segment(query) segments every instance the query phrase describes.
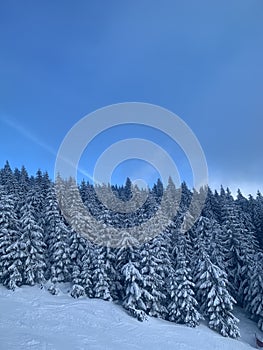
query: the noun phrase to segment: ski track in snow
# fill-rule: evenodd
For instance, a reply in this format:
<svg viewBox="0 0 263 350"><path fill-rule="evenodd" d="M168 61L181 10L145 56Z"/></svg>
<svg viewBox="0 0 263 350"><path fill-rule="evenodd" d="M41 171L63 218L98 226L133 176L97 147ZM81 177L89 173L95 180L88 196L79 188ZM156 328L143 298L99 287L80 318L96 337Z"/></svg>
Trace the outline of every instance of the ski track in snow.
<svg viewBox="0 0 263 350"><path fill-rule="evenodd" d="M153 318L142 323L131 317L119 306L113 303L100 300L83 298L76 300L64 293L57 296L53 296L45 290L37 287L22 287L13 292L0 285L0 350L22 350L26 349L35 350L104 350L116 349L125 350L129 349L170 350L247 350L255 348L255 334L257 327L255 323L247 319L243 311L237 308L234 313L240 320L241 339L237 340L226 338L211 330L204 323L196 328L192 328Z"/></svg>

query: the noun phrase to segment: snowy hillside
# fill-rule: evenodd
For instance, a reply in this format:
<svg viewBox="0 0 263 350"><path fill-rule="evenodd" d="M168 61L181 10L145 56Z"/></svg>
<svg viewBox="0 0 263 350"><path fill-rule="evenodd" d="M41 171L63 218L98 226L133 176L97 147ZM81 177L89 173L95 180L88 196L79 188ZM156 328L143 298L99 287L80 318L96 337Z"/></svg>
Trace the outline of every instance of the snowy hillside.
<svg viewBox="0 0 263 350"><path fill-rule="evenodd" d="M207 350L247 350L255 348L254 334L257 330L256 324L246 318L240 309L235 310L235 314L240 320L241 339L237 340L226 338L211 330L204 323L195 329L152 318L142 323L126 314L122 308L112 303L96 299L89 299L85 298L76 300L64 293L54 297L48 292L37 287L22 287L12 291L0 286L0 348L7 350L29 349L34 350L43 349L47 350L114 349L137 349L194 350L198 349Z"/></svg>

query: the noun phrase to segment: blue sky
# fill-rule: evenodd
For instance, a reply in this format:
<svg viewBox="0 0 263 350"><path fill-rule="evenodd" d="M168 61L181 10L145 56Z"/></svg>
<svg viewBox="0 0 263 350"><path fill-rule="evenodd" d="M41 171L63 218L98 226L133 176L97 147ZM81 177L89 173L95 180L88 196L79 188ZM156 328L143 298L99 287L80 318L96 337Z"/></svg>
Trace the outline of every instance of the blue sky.
<svg viewBox="0 0 263 350"><path fill-rule="evenodd" d="M254 192L257 187L263 190L263 31L263 0L251 0L213 1L209 0L155 1L18 1L0 2L0 167L8 160L13 168L24 164L30 173L34 174L38 168L49 171L52 176L56 152L66 133L80 118L97 109L110 104L129 101L153 103L167 108L177 114L191 127L203 147L208 163L211 186L218 186L221 182L235 191L238 186L246 192ZM104 142L100 139L83 158L81 165L90 173L100 146ZM134 169L134 164L127 162L115 170L115 180L120 181ZM104 143L109 144L129 133L120 129L116 137L116 131L106 134ZM181 178L190 179L189 169L178 155L177 161ZM150 133L151 139L162 144L161 137ZM130 135L136 137L140 130L130 130ZM137 165L138 172L143 172L145 164Z"/></svg>

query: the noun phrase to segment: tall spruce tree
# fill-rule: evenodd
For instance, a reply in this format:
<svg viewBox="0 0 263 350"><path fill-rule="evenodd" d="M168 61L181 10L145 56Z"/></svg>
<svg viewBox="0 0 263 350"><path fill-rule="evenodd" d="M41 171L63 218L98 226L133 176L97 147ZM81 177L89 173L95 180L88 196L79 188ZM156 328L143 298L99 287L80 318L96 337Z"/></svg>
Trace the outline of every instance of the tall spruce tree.
<svg viewBox="0 0 263 350"><path fill-rule="evenodd" d="M247 310L252 314L254 318L258 323L258 327L263 331L263 253L261 252L254 256L254 261L249 270L250 271L249 276L249 282L245 290L245 300L244 302Z"/></svg>
<svg viewBox="0 0 263 350"><path fill-rule="evenodd" d="M185 255L181 252L178 252L176 265L174 275L174 285L176 288L172 291L171 295L173 303L174 303L173 307L169 304L168 308L170 312L170 319L177 323L185 324L188 326L194 327L198 325L201 318L197 308L197 302L195 298L194 285Z"/></svg>
<svg viewBox="0 0 263 350"><path fill-rule="evenodd" d="M197 260L197 265L195 273L195 286L197 299L199 303L201 312L204 317L207 318L209 327L217 331L224 336L228 336L234 338L236 338L240 336L237 324L238 322L237 318L232 313L234 300L229 293L227 287L227 277L225 272L211 262L207 254L201 246L199 253L199 260Z"/></svg>
<svg viewBox="0 0 263 350"><path fill-rule="evenodd" d="M45 252L46 246L44 242L43 235L43 229L38 224L33 211L33 207L30 202L24 205L21 210L22 212L22 216L20 220L21 226L21 242L23 246L23 279L25 284L33 285L39 283L37 284L42 284L44 281L44 276L46 267L45 260Z"/></svg>
<svg viewBox="0 0 263 350"><path fill-rule="evenodd" d="M7 194L3 187L0 187L0 282L7 286L11 289L13 289L18 285L22 283L22 261L20 261L20 255L23 255L20 251L20 243L18 243L21 233L19 223L16 215L15 208L15 204L14 195Z"/></svg>

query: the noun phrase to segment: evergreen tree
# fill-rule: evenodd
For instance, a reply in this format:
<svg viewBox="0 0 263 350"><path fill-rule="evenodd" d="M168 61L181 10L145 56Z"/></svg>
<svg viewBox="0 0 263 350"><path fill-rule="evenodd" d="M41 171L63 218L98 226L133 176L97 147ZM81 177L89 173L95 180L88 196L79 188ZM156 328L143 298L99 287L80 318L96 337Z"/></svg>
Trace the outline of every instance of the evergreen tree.
<svg viewBox="0 0 263 350"><path fill-rule="evenodd" d="M235 202L242 212L247 213L249 213L249 200L242 195L244 194L242 194L240 189L238 189L237 194L237 198Z"/></svg>
<svg viewBox="0 0 263 350"><path fill-rule="evenodd" d="M132 183L129 177L126 180L124 188L124 200L128 201L129 200L132 198Z"/></svg>
<svg viewBox="0 0 263 350"><path fill-rule="evenodd" d="M63 220L60 214L57 198L54 186L51 186L48 191L46 204L45 219L45 241L47 245L47 256L49 261L47 275L46 273L46 278L51 280L50 292L54 294L58 293L57 283L64 282L70 282L71 280L70 272L72 267L70 255L70 245L69 241L70 233L70 229L66 225Z"/></svg>
<svg viewBox="0 0 263 350"><path fill-rule="evenodd" d="M105 300L112 300L111 294L110 291L110 279L108 274L109 270L107 266L106 260L107 260L105 247L101 246L96 246L94 252L95 258L93 261L93 267L92 280L93 284L94 296L95 298L99 298Z"/></svg>
<svg viewBox="0 0 263 350"><path fill-rule="evenodd" d="M238 302L242 304L243 295L239 295L240 288L244 279L244 275L247 270L249 262L256 249L253 233L246 228L241 215L234 202L225 206L222 210L222 225L223 231L222 242L225 252L225 261L226 271L228 275L228 279L232 286L232 290L231 292ZM227 203L230 203L229 199Z"/></svg>
<svg viewBox="0 0 263 350"><path fill-rule="evenodd" d="M139 261L138 248L138 241L133 237L129 235L129 233L124 231L120 245L117 252L117 269L119 273L117 284L119 291L120 298L122 302L123 307L133 316L142 322L146 317L146 306L143 300L142 296L148 295L148 292L144 288L144 283L143 278L139 271L139 266L138 259Z"/></svg>
<svg viewBox="0 0 263 350"><path fill-rule="evenodd" d="M85 252L81 260L82 265L81 276L81 280L80 284L84 289L86 296L90 297L90 298L94 297L93 280L92 282L93 267L92 263L95 257L94 254L94 250L95 250L92 244L88 241L87 242Z"/></svg>
<svg viewBox="0 0 263 350"><path fill-rule="evenodd" d="M153 189L153 193L155 194L155 198L156 198L158 204L161 200L164 192L164 188L162 183L160 179L158 178L157 182L158 183L154 184Z"/></svg>
<svg viewBox="0 0 263 350"><path fill-rule="evenodd" d="M169 319L177 323L185 324L188 326L194 327L198 325L201 317L197 309L197 302L195 298L194 287L195 286L192 280L190 272L185 255L181 252L178 252L176 265L174 275L170 281L170 286L172 287L170 293L171 302L168 306L169 314Z"/></svg>
<svg viewBox="0 0 263 350"><path fill-rule="evenodd" d="M214 219L219 220L220 216L220 211L217 200L212 191L208 186L207 191L206 198L204 207L203 208L202 213L201 215L210 219Z"/></svg>
<svg viewBox="0 0 263 350"><path fill-rule="evenodd" d="M233 338L240 336L237 324L238 321L231 312L235 301L228 292L227 287L227 277L225 272L211 262L207 254L201 250L199 252L200 260L198 261L198 265L196 269L195 280L195 286L197 293L197 298L200 304L200 311L208 320L209 327L217 331L224 336L229 336Z"/></svg>
<svg viewBox="0 0 263 350"><path fill-rule="evenodd" d="M168 184L163 193L163 198L162 203L163 209L167 217L171 220L173 220L179 209L179 202L181 191L179 190L177 191L174 183L171 177L169 177L168 182Z"/></svg>
<svg viewBox="0 0 263 350"><path fill-rule="evenodd" d="M11 194L15 194L16 192L16 182L12 170L8 161L6 161L6 162L3 169L0 170L0 184L6 191L6 193Z"/></svg>
<svg viewBox="0 0 263 350"><path fill-rule="evenodd" d="M256 253L254 261L249 270L250 271L249 276L249 281L248 285L245 290L245 305L247 310L253 315L255 319L258 323L258 327L263 331L263 253L261 252L257 254Z"/></svg>
<svg viewBox="0 0 263 350"><path fill-rule="evenodd" d="M133 316L137 318L138 320L142 321L146 319L146 306L142 299L142 295L149 294L143 288L143 279L137 268L135 264L130 261L124 265L121 270L121 273L123 277L124 285L124 298L122 304L125 309ZM147 297L150 298L150 296Z"/></svg>
<svg viewBox="0 0 263 350"><path fill-rule="evenodd" d="M160 255L160 251L157 250L157 246L159 246L159 242L157 242L157 239L153 239L148 244L148 242L143 245L140 250L139 270L141 274L143 281L143 287L147 292L142 295L143 302L146 308L146 313L155 317L166 318L167 312L165 305L166 301L166 296L164 293L165 285L165 281L163 278L165 271L162 270L162 260L158 256L158 252Z"/></svg>
<svg viewBox="0 0 263 350"><path fill-rule="evenodd" d="M211 242L209 247L208 250L209 257L212 263L219 267L221 270L225 271L226 269L225 260L225 256L224 241L222 240L223 234L222 228L221 226L217 221L212 219L209 223L209 228L208 228L212 233L211 238Z"/></svg>
<svg viewBox="0 0 263 350"><path fill-rule="evenodd" d="M256 199L253 204L252 214L253 222L254 225L256 230L256 235L260 245L261 249L263 249L263 198L262 194L258 191L256 198Z"/></svg>
<svg viewBox="0 0 263 350"><path fill-rule="evenodd" d="M110 294L107 298L112 299L118 299L118 292L116 283L118 278L116 268L116 251L115 247L117 243L116 239L117 233L115 228L107 225L102 222L99 222L97 236L95 240L96 245L95 248L95 256L97 255L98 260L97 269L94 267L93 284L96 280L97 288L95 284L94 288L97 289L101 284L105 286L101 289L105 289L104 295Z"/></svg>
<svg viewBox="0 0 263 350"><path fill-rule="evenodd" d="M18 285L22 283L22 278L21 271L22 263L19 258L20 256L20 247L17 242L20 236L20 229L18 220L16 214L15 210L15 206L14 195L10 195L6 194L7 189L5 191L2 186L0 189L0 282L7 286L11 289L13 289Z"/></svg>
<svg viewBox="0 0 263 350"><path fill-rule="evenodd" d="M23 251L23 246L19 240L18 238L17 240L12 243L6 250L6 254L2 257L5 261L4 268L4 272L1 277L1 278L3 285L12 290L13 290L17 287L20 287L23 283L23 264L22 260L24 256Z"/></svg>
<svg viewBox="0 0 263 350"><path fill-rule="evenodd" d="M85 239L77 233L73 231L71 233L69 247L70 251L71 267L71 272L72 284L73 284L71 292L71 296L75 298L86 295L85 294L85 290L83 286L82 285L82 279L81 272L82 274L83 265L82 261L86 251L86 248L87 244Z"/></svg>
<svg viewBox="0 0 263 350"><path fill-rule="evenodd" d="M23 166L22 166L20 171L19 172L19 178L18 183L19 181L18 192L18 201L16 206L16 210L18 215L19 220L22 215L21 210L21 209L26 202L28 197L28 194L31 188L32 183L31 185L30 181L29 176L25 167Z"/></svg>
<svg viewBox="0 0 263 350"><path fill-rule="evenodd" d="M21 224L21 242L23 246L23 277L25 284L33 285L37 283L44 283L44 275L46 266L45 261L45 252L46 246L43 240L43 229L38 225L33 213L33 209L32 205L26 203L22 208L22 212L23 214L20 220Z"/></svg>
<svg viewBox="0 0 263 350"><path fill-rule="evenodd" d="M55 283L66 282L71 282L70 272L71 268L71 264L69 244L69 230L62 221L56 228L55 234L55 241L50 248L51 275L51 282Z"/></svg>

